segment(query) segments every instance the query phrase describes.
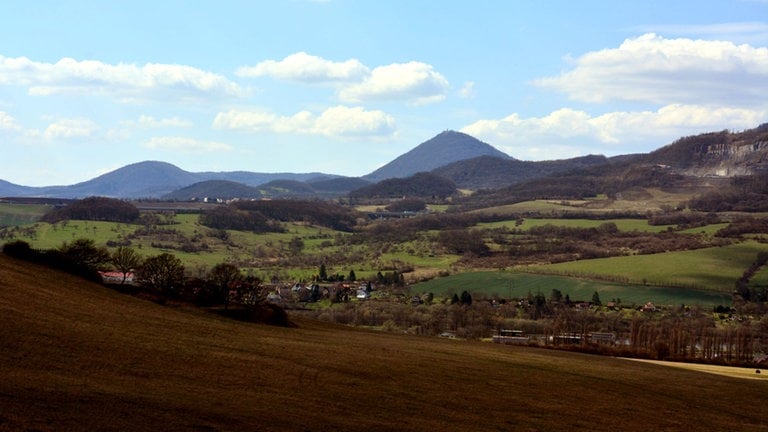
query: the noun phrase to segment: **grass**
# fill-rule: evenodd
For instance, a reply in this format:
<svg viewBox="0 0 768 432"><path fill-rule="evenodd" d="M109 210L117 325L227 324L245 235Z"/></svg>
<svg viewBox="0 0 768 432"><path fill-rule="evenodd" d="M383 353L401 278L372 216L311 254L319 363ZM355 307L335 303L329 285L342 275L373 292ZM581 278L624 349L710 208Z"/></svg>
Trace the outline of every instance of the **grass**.
<svg viewBox="0 0 768 432"><path fill-rule="evenodd" d="M194 308L160 306L70 277L0 256L0 421L0 430L85 431L165 430L356 431L577 430L589 431L702 430L766 431L766 381L745 380L613 358L529 348L393 334L298 320L296 328L280 328L230 321Z"/></svg>
<svg viewBox="0 0 768 432"><path fill-rule="evenodd" d="M558 274L578 275L591 278L624 278L625 281L643 284L643 281L653 285L661 285L697 288L703 290L726 293L732 292L735 282L756 258L757 254L768 249L767 245L752 241L745 241L728 246L646 255L616 257L534 266L528 267L530 271Z"/></svg>
<svg viewBox="0 0 768 432"><path fill-rule="evenodd" d="M640 305L650 301L658 305L698 305L709 308L719 305L731 305L731 294L688 289L621 284L558 276L531 274L507 271L483 271L457 274L447 277L433 279L416 285L410 289L415 293L424 293L431 292L438 297L448 297L466 290L472 294L490 297L495 295L504 298L524 298L530 293L534 295L541 293L548 298L553 289L559 289L563 296L568 295L572 301L590 301L594 292L598 292L603 303L615 299L620 299L623 305Z"/></svg>
<svg viewBox="0 0 768 432"><path fill-rule="evenodd" d="M29 224L35 222L52 207L45 205L13 204L0 203L0 227L15 226Z"/></svg>
<svg viewBox="0 0 768 432"><path fill-rule="evenodd" d="M598 220L576 219L561 219L539 218L525 218L522 224L518 226L514 220L478 224L478 227L491 228L505 227L511 229L519 229L525 231L529 230L534 227L538 227L548 225L552 225L573 228L595 228L607 223L614 223L620 231L633 231L656 232L666 231L670 227L666 225L658 226L649 225L645 219L616 219Z"/></svg>

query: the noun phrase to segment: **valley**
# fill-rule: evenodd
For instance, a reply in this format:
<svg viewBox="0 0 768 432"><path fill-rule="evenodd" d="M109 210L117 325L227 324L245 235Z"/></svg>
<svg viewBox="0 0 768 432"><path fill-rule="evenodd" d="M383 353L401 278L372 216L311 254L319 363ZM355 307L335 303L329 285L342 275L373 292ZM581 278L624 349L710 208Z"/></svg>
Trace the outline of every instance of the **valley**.
<svg viewBox="0 0 768 432"><path fill-rule="evenodd" d="M32 191L41 195L0 199L0 339L7 348L0 356L0 368L10 378L0 385L0 430L143 429L161 421L166 430L249 428L258 421L259 430L411 430L519 426L540 430L635 430L710 427L761 431L762 408L745 415L739 407L764 400L764 375L755 373L744 387L732 382L768 365L768 184L761 164L749 162L751 174L738 177L711 176L712 155L729 156L721 141L743 142L742 137L704 135L702 141L720 143L713 154L694 139L683 139L654 153L613 159L594 157L537 164L488 155L451 162L430 172L409 172L420 164L409 157L436 151L446 137L483 154L490 146L447 131L376 175L399 169L406 177L350 179L318 174L290 176L249 185L231 179L254 181L254 173L205 174L208 180L163 163L138 163L69 189ZM697 364L688 371L624 358ZM552 398L552 391L582 393L590 393L576 402ZM708 154L695 171L684 156ZM716 367L740 367L723 376L709 374ZM110 196L76 196L107 187ZM82 411L105 413L82 422ZM157 174L171 182L152 183ZM738 151L739 163L750 157ZM129 197L138 190L150 196Z"/></svg>

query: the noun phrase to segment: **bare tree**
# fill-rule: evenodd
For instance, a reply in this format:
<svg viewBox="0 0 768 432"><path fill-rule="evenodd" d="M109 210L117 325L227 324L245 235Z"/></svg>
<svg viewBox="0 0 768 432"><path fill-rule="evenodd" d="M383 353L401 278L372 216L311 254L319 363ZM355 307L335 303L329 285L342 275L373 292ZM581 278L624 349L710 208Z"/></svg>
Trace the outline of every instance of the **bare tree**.
<svg viewBox="0 0 768 432"><path fill-rule="evenodd" d="M123 278L120 285L124 285L128 273L136 270L142 264L142 258L134 249L120 246L111 255L110 261L117 271L123 274Z"/></svg>

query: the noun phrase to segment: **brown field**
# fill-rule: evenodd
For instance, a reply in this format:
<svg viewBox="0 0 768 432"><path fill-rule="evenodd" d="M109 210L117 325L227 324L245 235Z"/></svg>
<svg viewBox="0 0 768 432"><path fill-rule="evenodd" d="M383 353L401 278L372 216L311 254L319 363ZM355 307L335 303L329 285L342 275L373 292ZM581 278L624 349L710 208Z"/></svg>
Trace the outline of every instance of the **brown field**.
<svg viewBox="0 0 768 432"><path fill-rule="evenodd" d="M192 431L508 431L588 430L593 431L670 431L687 430L768 431L768 381L740 379L612 358L537 349L375 332L297 320L295 329L229 321L199 309L158 305L0 255L0 431L113 431L136 430Z"/></svg>
<svg viewBox="0 0 768 432"><path fill-rule="evenodd" d="M757 369L753 368L737 367L713 365L676 362L640 359L626 359L629 360L638 361L679 368L701 372L737 378L760 380L768 380L768 370Z"/></svg>

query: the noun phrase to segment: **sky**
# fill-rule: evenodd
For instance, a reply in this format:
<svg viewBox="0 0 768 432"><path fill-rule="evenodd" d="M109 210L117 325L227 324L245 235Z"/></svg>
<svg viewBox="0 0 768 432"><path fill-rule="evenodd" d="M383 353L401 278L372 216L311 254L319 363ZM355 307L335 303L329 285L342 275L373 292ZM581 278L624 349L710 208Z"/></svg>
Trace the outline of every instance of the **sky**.
<svg viewBox="0 0 768 432"><path fill-rule="evenodd" d="M613 155L650 152L683 137L711 131L750 129L768 121L768 0L641 0L635 1L455 0L95 1L0 1L0 179L26 186L67 185L84 181L126 165L147 160L166 161L188 171L319 172L351 176L364 176L446 129L465 132L520 160L552 160L592 154Z"/></svg>

